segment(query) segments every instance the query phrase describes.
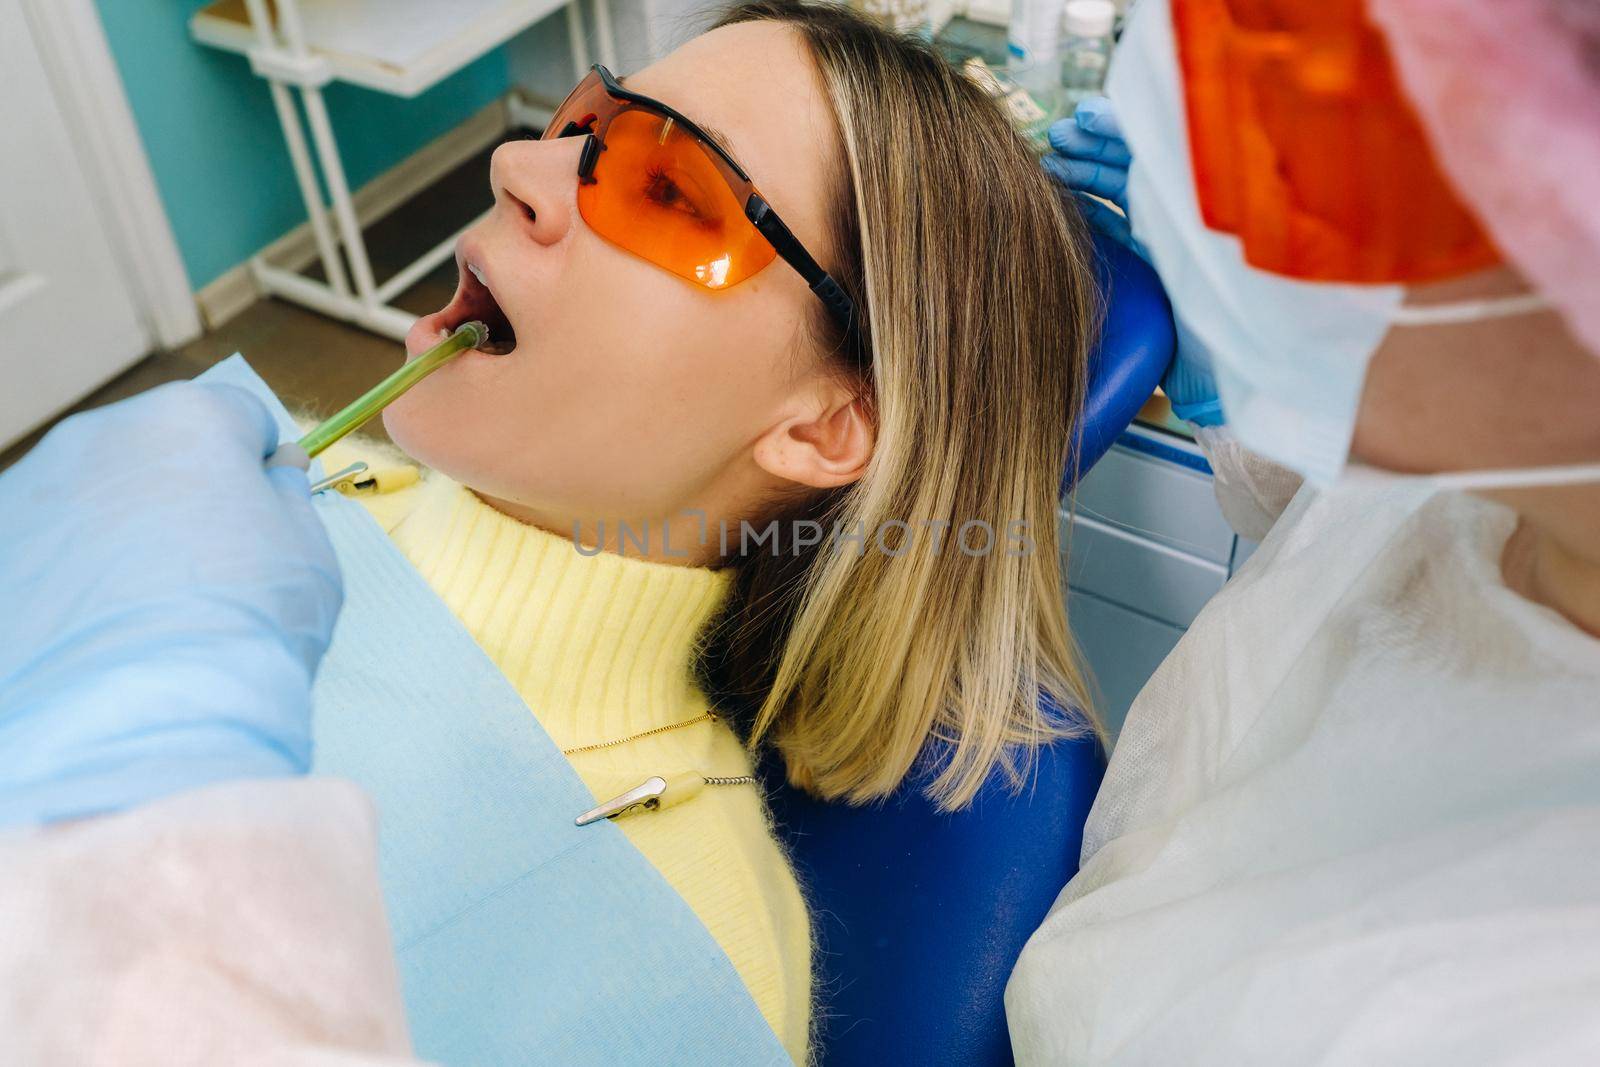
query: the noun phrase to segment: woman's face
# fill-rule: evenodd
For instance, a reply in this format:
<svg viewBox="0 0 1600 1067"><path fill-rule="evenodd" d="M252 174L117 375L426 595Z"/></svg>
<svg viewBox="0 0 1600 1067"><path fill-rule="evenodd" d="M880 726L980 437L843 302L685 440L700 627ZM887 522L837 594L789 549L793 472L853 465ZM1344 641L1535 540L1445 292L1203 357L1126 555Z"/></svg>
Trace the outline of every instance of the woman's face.
<svg viewBox="0 0 1600 1067"><path fill-rule="evenodd" d="M718 292L700 287L611 244L588 229L575 204L581 137L504 144L492 156L493 209L457 245L462 280L452 305L418 321L406 342L413 357L468 317L478 276L515 332L515 348L502 355L470 351L432 375L384 413L387 431L411 455L476 490L511 513L552 530L570 531L574 522L661 520L698 507L714 518L736 514L795 482L827 485L829 476L793 466L817 445L815 419L838 429L840 390L804 327L818 303L798 274L780 258L744 282ZM832 257L825 211L839 165L839 137L818 75L801 36L780 24L759 22L717 28L626 79L628 86L727 136L732 153L800 240L827 268ZM809 457L849 481L837 455Z"/></svg>

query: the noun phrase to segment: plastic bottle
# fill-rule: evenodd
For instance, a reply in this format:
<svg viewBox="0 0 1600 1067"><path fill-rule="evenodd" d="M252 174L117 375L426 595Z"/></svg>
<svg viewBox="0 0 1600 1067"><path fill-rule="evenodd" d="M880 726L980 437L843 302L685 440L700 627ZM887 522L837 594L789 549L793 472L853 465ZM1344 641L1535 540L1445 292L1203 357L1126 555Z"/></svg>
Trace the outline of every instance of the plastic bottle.
<svg viewBox="0 0 1600 1067"><path fill-rule="evenodd" d="M1007 42L1009 76L1047 112L1054 111L1060 95L1060 84L1058 63L1063 0L1013 0L1012 13Z"/></svg>
<svg viewBox="0 0 1600 1067"><path fill-rule="evenodd" d="M1060 61L1060 94L1064 112L1070 112L1082 99L1102 93L1111 52L1112 34L1117 14L1116 5L1110 0L1068 0L1064 9L1059 49Z"/></svg>
<svg viewBox="0 0 1600 1067"><path fill-rule="evenodd" d="M911 34L930 41L933 37L932 14L930 0L854 0L855 7L876 19L889 29L898 32Z"/></svg>

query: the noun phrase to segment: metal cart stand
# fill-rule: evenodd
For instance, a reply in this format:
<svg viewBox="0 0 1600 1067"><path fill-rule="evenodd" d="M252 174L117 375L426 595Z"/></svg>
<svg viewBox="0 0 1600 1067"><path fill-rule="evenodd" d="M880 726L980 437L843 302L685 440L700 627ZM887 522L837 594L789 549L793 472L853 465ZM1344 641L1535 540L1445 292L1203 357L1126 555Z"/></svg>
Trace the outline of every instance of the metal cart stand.
<svg viewBox="0 0 1600 1067"><path fill-rule="evenodd" d="M247 55L253 72L267 81L311 227L326 281L313 279L254 257L249 265L260 290L392 338L403 339L416 316L390 304L393 299L451 256L458 233L379 284L373 273L322 90L335 79L404 98L415 97L564 5L575 69L581 72L590 64L580 0L355 0L221 0L198 11L191 21L191 34L201 43ZM614 66L616 54L608 0L593 0L600 61ZM525 105L513 94L511 119L516 123L542 124L550 113ZM297 91L304 110L304 124L292 98ZM318 178L319 170L332 206L325 202Z"/></svg>

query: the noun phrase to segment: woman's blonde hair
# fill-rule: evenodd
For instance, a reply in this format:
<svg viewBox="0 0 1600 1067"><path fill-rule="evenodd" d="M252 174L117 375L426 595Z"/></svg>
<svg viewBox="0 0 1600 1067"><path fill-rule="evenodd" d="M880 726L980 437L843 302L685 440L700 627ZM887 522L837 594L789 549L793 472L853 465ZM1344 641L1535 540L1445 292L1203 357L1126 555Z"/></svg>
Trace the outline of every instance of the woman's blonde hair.
<svg viewBox="0 0 1600 1067"><path fill-rule="evenodd" d="M995 103L929 47L832 4L755 0L724 10L715 25L770 19L794 27L809 44L841 131L846 172L837 176L834 231L820 258L856 301L859 328L851 339L819 313L813 331L845 374L855 375L876 425L876 450L860 482L814 496L778 515L777 542L739 558L731 603L710 634L704 668L719 703L744 706L751 744L769 740L782 752L791 781L823 797L865 802L891 794L923 757L937 761L926 794L947 810L966 805L998 766L1020 785L1038 744L1097 729L1065 614L1057 514L1060 484L1084 390L1086 357L1096 326L1097 296L1081 224ZM808 546L792 534L799 519L861 538Z"/></svg>

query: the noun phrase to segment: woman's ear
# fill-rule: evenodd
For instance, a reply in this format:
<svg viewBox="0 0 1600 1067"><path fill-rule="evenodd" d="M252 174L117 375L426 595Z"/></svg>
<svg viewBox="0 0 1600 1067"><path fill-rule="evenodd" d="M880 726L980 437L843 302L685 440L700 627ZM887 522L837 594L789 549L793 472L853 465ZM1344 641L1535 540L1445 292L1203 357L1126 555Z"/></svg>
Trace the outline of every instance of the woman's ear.
<svg viewBox="0 0 1600 1067"><path fill-rule="evenodd" d="M863 475L875 447L875 430L865 398L846 387L844 382L828 379L806 401L804 410L777 423L755 442L753 457L758 466L775 477L813 488L831 488L851 484Z"/></svg>

